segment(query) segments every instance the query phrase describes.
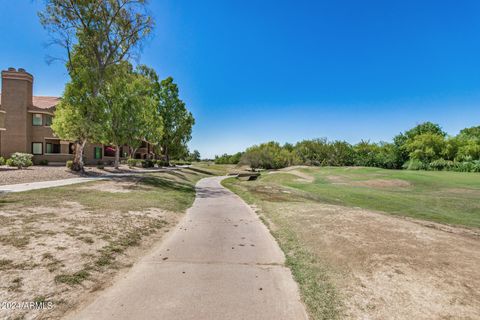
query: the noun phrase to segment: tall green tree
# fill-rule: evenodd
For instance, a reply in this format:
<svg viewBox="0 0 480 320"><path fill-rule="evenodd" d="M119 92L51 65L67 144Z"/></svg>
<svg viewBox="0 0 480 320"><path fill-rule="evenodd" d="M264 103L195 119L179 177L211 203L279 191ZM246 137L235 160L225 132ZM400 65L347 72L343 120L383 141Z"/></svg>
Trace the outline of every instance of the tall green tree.
<svg viewBox="0 0 480 320"><path fill-rule="evenodd" d="M394 137L393 141L395 146L395 151L398 163L403 163L409 160L410 151L408 145L410 145L410 150L413 141L418 135L427 134L431 134L440 136L444 138L447 135L438 124L430 122L425 122L419 124L412 128Z"/></svg>
<svg viewBox="0 0 480 320"><path fill-rule="evenodd" d="M99 106L106 112L105 120L102 127L103 129L101 142L115 147L115 168L119 168L120 148L127 144L133 144L137 141L145 140L146 136L145 129L147 128L151 131L162 132L162 125L160 116L157 108L158 102L157 96L153 90L154 85L149 78L138 72L136 72L130 64L125 61L111 68L110 74L100 92L99 97ZM156 127L153 127L152 119L156 118Z"/></svg>
<svg viewBox="0 0 480 320"><path fill-rule="evenodd" d="M461 130L460 132L454 139L458 147L458 151L456 155L456 159L461 161L464 160L480 160L480 126L474 126Z"/></svg>
<svg viewBox="0 0 480 320"><path fill-rule="evenodd" d="M443 157L446 146L446 141L444 136L434 133L428 132L417 135L413 138L408 140L406 144L406 149L409 153L409 158L422 161L424 163L430 163L431 161L439 159Z"/></svg>
<svg viewBox="0 0 480 320"><path fill-rule="evenodd" d="M188 111L184 102L179 97L179 92L178 87L173 81L171 76L160 82L159 105L160 115L163 120L163 135L160 141L159 145L168 162L172 158L182 158L188 155L188 150L187 143L191 140L192 128L195 122L193 115Z"/></svg>
<svg viewBox="0 0 480 320"><path fill-rule="evenodd" d="M94 139L102 134L102 124L105 119L106 114L102 108L98 108L98 101L97 97L93 95L93 85L92 74L89 69L80 69L76 72L71 74L71 80L66 85L61 102L57 105L52 125L52 129L56 135L65 140L73 141L75 148L73 162L74 166L72 169L78 171L83 170L83 150L87 141ZM71 58L74 64L80 64L86 58L76 51Z"/></svg>
<svg viewBox="0 0 480 320"><path fill-rule="evenodd" d="M153 26L152 18L146 13L146 0L104 0L100 1L80 0L45 0L45 10L39 13L40 21L52 36L53 43L60 45L65 49L66 55L65 61L71 79L70 88L66 88L65 93L71 96L67 100L82 100L84 104L74 105L64 104L63 109L80 108L76 111L63 111L56 123L56 128L65 128L56 132L60 138L69 139L75 142L75 154L72 170L83 171L83 149L87 140L100 140L96 129L104 119L96 117L99 112L96 100L109 72L110 67L128 59L135 55L142 41L150 32ZM60 121L67 121L72 117L80 123L89 123L85 128L67 129L68 123L61 124Z"/></svg>
<svg viewBox="0 0 480 320"><path fill-rule="evenodd" d="M189 158L188 160L190 161L197 162L201 160L201 156L199 151L197 150L195 150L191 153L190 154L188 158Z"/></svg>

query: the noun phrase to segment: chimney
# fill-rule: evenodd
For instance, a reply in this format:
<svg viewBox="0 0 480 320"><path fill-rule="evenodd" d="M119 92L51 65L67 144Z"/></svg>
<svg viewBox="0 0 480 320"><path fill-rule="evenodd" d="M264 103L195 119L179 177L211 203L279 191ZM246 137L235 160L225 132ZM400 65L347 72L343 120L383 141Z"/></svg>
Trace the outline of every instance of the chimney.
<svg viewBox="0 0 480 320"><path fill-rule="evenodd" d="M29 117L27 110L33 103L33 76L20 67L17 71L15 68L9 68L1 72L2 83L1 98L1 110L5 111L4 116L5 131L2 131L0 144L1 148L1 155L8 157L15 152L31 152L29 144L29 130L32 123L28 121Z"/></svg>

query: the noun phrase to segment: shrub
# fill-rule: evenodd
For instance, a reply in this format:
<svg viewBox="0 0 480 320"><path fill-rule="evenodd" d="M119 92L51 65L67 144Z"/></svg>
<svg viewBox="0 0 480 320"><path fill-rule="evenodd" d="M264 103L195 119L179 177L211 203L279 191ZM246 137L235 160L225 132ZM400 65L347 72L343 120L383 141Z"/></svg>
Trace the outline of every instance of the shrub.
<svg viewBox="0 0 480 320"><path fill-rule="evenodd" d="M427 170L429 169L428 165L417 159L413 159L408 161L403 165L404 170L405 169L410 170Z"/></svg>
<svg viewBox="0 0 480 320"><path fill-rule="evenodd" d="M169 163L165 160L157 160L156 162L157 166L162 167L168 167L169 165Z"/></svg>
<svg viewBox="0 0 480 320"><path fill-rule="evenodd" d="M97 168L100 169L104 169L105 167L105 165L103 161L99 160L98 162L97 160Z"/></svg>
<svg viewBox="0 0 480 320"><path fill-rule="evenodd" d="M238 152L238 153L232 155L224 154L221 156L216 156L214 162L215 160L215 164L238 164L243 154L242 152Z"/></svg>
<svg viewBox="0 0 480 320"><path fill-rule="evenodd" d="M295 145L292 152L296 156L292 159L295 164L302 164L320 166L344 166L353 165L355 161L355 150L350 144L344 141L336 141L330 142L325 138L322 139L306 140L300 142ZM360 162L364 160L356 159ZM291 165L292 163L287 164Z"/></svg>
<svg viewBox="0 0 480 320"><path fill-rule="evenodd" d="M150 168L154 167L154 162L152 160L148 159L144 160L142 160L141 163L143 168Z"/></svg>
<svg viewBox="0 0 480 320"><path fill-rule="evenodd" d="M0 166L6 165L5 164L6 162L4 158L2 157L0 157Z"/></svg>
<svg viewBox="0 0 480 320"><path fill-rule="evenodd" d="M430 170L439 171L447 169L448 163L448 161L444 159L438 159L433 161L429 163Z"/></svg>
<svg viewBox="0 0 480 320"><path fill-rule="evenodd" d="M248 165L254 169L260 168L263 169L279 169L296 163L301 157L293 152L288 150L288 148L283 148L279 143L271 141L271 142L253 146L247 149L241 157L240 164Z"/></svg>
<svg viewBox="0 0 480 320"><path fill-rule="evenodd" d="M73 161L72 160L68 160L66 163L66 167L69 169L72 169L73 165Z"/></svg>
<svg viewBox="0 0 480 320"><path fill-rule="evenodd" d="M6 161L6 165L12 167L14 167L13 160L11 159L7 159Z"/></svg>
<svg viewBox="0 0 480 320"><path fill-rule="evenodd" d="M473 161L472 162L472 172L480 172L480 160L475 160Z"/></svg>
<svg viewBox="0 0 480 320"><path fill-rule="evenodd" d="M20 169L27 167L34 165L33 164L32 160L33 156L32 154L22 153L14 153L9 160L8 165Z"/></svg>
<svg viewBox="0 0 480 320"><path fill-rule="evenodd" d="M455 164L453 168L454 171L461 172L473 172L474 170L474 165L473 161L464 161L460 162L455 162Z"/></svg>
<svg viewBox="0 0 480 320"><path fill-rule="evenodd" d="M128 160L127 158L127 163L129 167L133 167L137 166L138 162L138 160L137 159L129 158Z"/></svg>
<svg viewBox="0 0 480 320"><path fill-rule="evenodd" d="M442 135L429 133L417 135L414 139L408 141L405 145L406 150L409 152L410 159L417 159L425 163L429 163L435 159L440 158L445 150L447 144L446 143L445 139Z"/></svg>
<svg viewBox="0 0 480 320"><path fill-rule="evenodd" d="M39 165L44 166L48 166L49 162L47 159L43 159L39 161Z"/></svg>

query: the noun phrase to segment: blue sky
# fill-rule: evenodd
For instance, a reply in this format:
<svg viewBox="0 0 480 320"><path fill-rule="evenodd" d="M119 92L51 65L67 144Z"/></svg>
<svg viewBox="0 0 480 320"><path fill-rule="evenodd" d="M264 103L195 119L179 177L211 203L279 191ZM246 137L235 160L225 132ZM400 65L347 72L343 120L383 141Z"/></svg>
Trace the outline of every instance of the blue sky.
<svg viewBox="0 0 480 320"><path fill-rule="evenodd" d="M397 133L426 120L437 122L450 134L456 134L461 128L480 124L480 1L357 1L209 0L197 1L175 0L153 0L149 7L156 21L156 30L144 46L140 62L154 67L162 77L172 75L180 86L181 95L197 120L190 146L206 157L239 151L250 145L270 140L294 142L306 138L325 137L356 142L363 138L374 141L389 140ZM46 64L46 55L60 56L64 53L58 48L47 47L48 36L39 23L36 13L44 3L39 0L0 0L0 68L24 67L35 76L35 95L60 95L68 78L62 63Z"/></svg>

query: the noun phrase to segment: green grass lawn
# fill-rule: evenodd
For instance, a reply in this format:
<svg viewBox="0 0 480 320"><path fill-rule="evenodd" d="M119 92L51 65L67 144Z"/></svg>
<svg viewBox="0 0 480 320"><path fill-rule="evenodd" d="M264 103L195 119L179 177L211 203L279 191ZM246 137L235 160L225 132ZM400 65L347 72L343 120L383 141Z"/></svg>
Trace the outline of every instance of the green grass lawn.
<svg viewBox="0 0 480 320"><path fill-rule="evenodd" d="M195 170L198 172L203 173L207 173L211 175L217 175L221 176L240 171L240 169L237 165L221 164L216 164L212 162L195 162L190 169L191 170Z"/></svg>
<svg viewBox="0 0 480 320"><path fill-rule="evenodd" d="M304 168L298 169L301 173L311 176L315 181L307 182L290 173L264 174L257 184L271 184L289 188L301 192L304 196L316 201L332 204L352 206L381 211L391 214L405 216L442 223L472 227L480 227L480 174L471 173L422 171L388 170L376 168L346 168L326 167L324 168ZM368 185L373 182L374 186Z"/></svg>

